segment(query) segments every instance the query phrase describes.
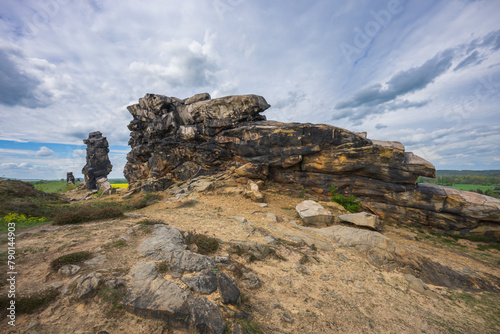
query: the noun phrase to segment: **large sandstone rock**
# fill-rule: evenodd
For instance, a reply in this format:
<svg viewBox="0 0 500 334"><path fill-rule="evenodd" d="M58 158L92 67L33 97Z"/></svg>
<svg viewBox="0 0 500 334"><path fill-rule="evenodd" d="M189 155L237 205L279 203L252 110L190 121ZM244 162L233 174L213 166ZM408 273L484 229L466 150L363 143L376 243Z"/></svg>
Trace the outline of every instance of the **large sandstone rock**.
<svg viewBox="0 0 500 334"><path fill-rule="evenodd" d="M364 212L354 213L342 215L338 216L340 221L350 223L358 226L365 227L378 231L381 229L380 221L378 216L374 215Z"/></svg>
<svg viewBox="0 0 500 334"><path fill-rule="evenodd" d="M296 210L300 217L303 221L305 225L310 225L314 226L321 225L330 225L334 219L334 215L330 211L326 209L321 205L314 201L310 200L306 200L296 205Z"/></svg>
<svg viewBox="0 0 500 334"><path fill-rule="evenodd" d="M112 166L108 156L109 149L109 145L105 137L103 137L101 132L98 131L89 133L89 138L82 141L87 145L86 164L81 171L84 175L84 180L88 190L98 190L97 179L107 179L107 175L111 172Z"/></svg>
<svg viewBox="0 0 500 334"><path fill-rule="evenodd" d="M166 189L176 180L185 180L205 175L213 175L233 169L235 177L267 180L294 186L298 185L327 194L330 186L335 185L344 196L353 195L362 203L364 210L376 214L382 219L429 225L466 234L473 230L498 235L490 229L476 229L482 226L497 226L500 221L500 201L483 196L416 184L418 176L435 177L435 168L431 163L405 150L401 142L373 141L363 135L330 125L318 124L283 123L265 120L265 116L261 115L269 106L263 97L253 95L233 96L211 99L208 94L199 94L185 100L161 95L147 94L139 103L128 107L133 119L129 126L131 137L129 145L133 148L128 155L124 173L132 189L140 189L149 191Z"/></svg>

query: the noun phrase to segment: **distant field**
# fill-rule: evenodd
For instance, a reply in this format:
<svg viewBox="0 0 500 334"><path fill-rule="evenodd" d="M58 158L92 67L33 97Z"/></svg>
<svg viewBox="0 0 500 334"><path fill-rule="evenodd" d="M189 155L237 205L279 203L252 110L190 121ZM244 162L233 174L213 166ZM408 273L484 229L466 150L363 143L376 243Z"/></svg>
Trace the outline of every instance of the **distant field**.
<svg viewBox="0 0 500 334"><path fill-rule="evenodd" d="M43 181L33 181L29 182L32 183L36 189L47 193L58 193L68 191L74 189L78 187L79 183L77 180L76 185L67 185L66 181L47 181L41 180Z"/></svg>
<svg viewBox="0 0 500 334"><path fill-rule="evenodd" d="M494 189L496 187L494 186L488 186L469 184L453 184L453 188L460 190L470 191L479 189L483 191L484 192L490 189Z"/></svg>

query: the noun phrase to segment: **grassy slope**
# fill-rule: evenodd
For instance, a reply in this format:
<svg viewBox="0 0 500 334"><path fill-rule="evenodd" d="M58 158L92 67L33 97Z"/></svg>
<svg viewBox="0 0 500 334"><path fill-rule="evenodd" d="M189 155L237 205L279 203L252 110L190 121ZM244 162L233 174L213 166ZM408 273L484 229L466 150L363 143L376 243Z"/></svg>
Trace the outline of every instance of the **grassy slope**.
<svg viewBox="0 0 500 334"><path fill-rule="evenodd" d="M66 181L35 181L33 182L29 182L32 183L35 187L35 189L42 191L46 193L59 193L71 190L76 188L79 184L78 180L75 185L67 185Z"/></svg>

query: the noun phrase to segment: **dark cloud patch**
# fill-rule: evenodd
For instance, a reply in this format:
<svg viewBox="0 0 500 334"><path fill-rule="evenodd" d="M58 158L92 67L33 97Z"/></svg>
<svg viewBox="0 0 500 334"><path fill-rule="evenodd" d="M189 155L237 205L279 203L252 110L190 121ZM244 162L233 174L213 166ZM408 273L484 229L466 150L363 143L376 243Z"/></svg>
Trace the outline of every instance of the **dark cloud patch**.
<svg viewBox="0 0 500 334"><path fill-rule="evenodd" d="M500 49L500 30L499 30L488 33L482 40L482 43L479 45L486 47L491 47L491 50L495 51L499 49Z"/></svg>
<svg viewBox="0 0 500 334"><path fill-rule="evenodd" d="M386 84L387 88L383 88L381 84L377 84L364 88L359 91L349 100L340 101L335 107L335 109L342 109L355 108L365 106L376 106L394 100L402 95L420 90L424 88L431 83L439 76L447 71L451 66L453 58L453 50L446 50L438 54L433 57L420 66L411 68L407 70L399 72L390 79Z"/></svg>
<svg viewBox="0 0 500 334"><path fill-rule="evenodd" d="M0 49L0 104L8 106L22 106L30 108L42 107L46 107L48 104L43 93L38 90L41 83L39 79L27 73L21 69L13 59L18 58L23 58L23 55L19 51L4 49Z"/></svg>
<svg viewBox="0 0 500 334"><path fill-rule="evenodd" d="M378 129L383 129L388 127L388 126L380 123L376 125L375 128Z"/></svg>
<svg viewBox="0 0 500 334"><path fill-rule="evenodd" d="M454 71L464 68L470 65L475 65L480 64L483 60L484 59L480 58L479 52L476 50L473 52L460 62L453 70Z"/></svg>

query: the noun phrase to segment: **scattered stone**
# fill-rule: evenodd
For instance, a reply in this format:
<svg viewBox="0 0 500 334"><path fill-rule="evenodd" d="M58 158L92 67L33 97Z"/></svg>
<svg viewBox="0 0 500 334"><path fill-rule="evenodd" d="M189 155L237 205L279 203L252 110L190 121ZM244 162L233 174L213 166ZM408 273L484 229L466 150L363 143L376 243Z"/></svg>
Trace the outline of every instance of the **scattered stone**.
<svg viewBox="0 0 500 334"><path fill-rule="evenodd" d="M66 265L59 268L58 273L62 275L71 276L77 273L81 268L80 266L69 264L71 265Z"/></svg>
<svg viewBox="0 0 500 334"><path fill-rule="evenodd" d="M404 277L407 281L409 284L409 288L419 293L427 296L433 298L437 298L437 294L430 290L428 286L420 279L410 274L405 274Z"/></svg>
<svg viewBox="0 0 500 334"><path fill-rule="evenodd" d="M93 297L97 291L99 286L102 282L102 275L94 273L90 273L85 275L78 280L75 293L77 298L81 299Z"/></svg>
<svg viewBox="0 0 500 334"><path fill-rule="evenodd" d="M98 189L97 179L105 179L107 182L107 175L111 172L112 168L108 155L109 150L108 147L109 145L105 137L103 137L101 132L98 131L89 133L89 138L82 141L87 145L86 165L83 167L82 172L84 175L84 181L88 190L94 190Z"/></svg>
<svg viewBox="0 0 500 334"><path fill-rule="evenodd" d="M246 286L250 289L257 289L261 287L262 285L262 283L258 276L254 273L248 272L250 273L244 273L242 279L246 284Z"/></svg>
<svg viewBox="0 0 500 334"><path fill-rule="evenodd" d="M232 279L224 273L221 272L217 277L217 282L220 294L222 298L222 302L225 304L229 303L235 305L239 303L240 297L240 290L236 286Z"/></svg>
<svg viewBox="0 0 500 334"><path fill-rule="evenodd" d="M107 259L106 255L98 255L84 262L85 265L91 268L96 268L102 266L102 265L106 260Z"/></svg>
<svg viewBox="0 0 500 334"><path fill-rule="evenodd" d="M339 220L343 222L347 222L358 226L365 227L369 228L376 231L380 231L382 226L381 227L380 221L378 216L374 215L364 212L354 213L342 215L338 216Z"/></svg>
<svg viewBox="0 0 500 334"><path fill-rule="evenodd" d="M258 204L261 208L265 208L269 206L268 205L267 203L258 203Z"/></svg>
<svg viewBox="0 0 500 334"><path fill-rule="evenodd" d="M316 202L311 200L307 200L297 204L296 209L297 212L302 219L305 225L314 226L329 225L333 222L334 218L333 214L322 206Z"/></svg>
<svg viewBox="0 0 500 334"><path fill-rule="evenodd" d="M287 323L291 323L290 324L294 323L294 319L288 314L286 313L282 313L281 318L281 320Z"/></svg>
<svg viewBox="0 0 500 334"><path fill-rule="evenodd" d="M215 263L229 264L230 262L230 258L227 256L216 256L213 258Z"/></svg>
<svg viewBox="0 0 500 334"><path fill-rule="evenodd" d="M239 222L244 224L248 222L246 218L237 216L235 216L231 217L231 218Z"/></svg>
<svg viewBox="0 0 500 334"><path fill-rule="evenodd" d="M260 192L260 190L258 184L250 180L249 180L247 185L247 189L245 191L244 195L250 198L252 201L260 203L264 202L264 194Z"/></svg>
<svg viewBox="0 0 500 334"><path fill-rule="evenodd" d="M244 255L245 254L250 257L250 260L264 260L271 252L269 246L255 242L249 241L232 241L227 243L229 244L228 252L233 253L240 255Z"/></svg>

